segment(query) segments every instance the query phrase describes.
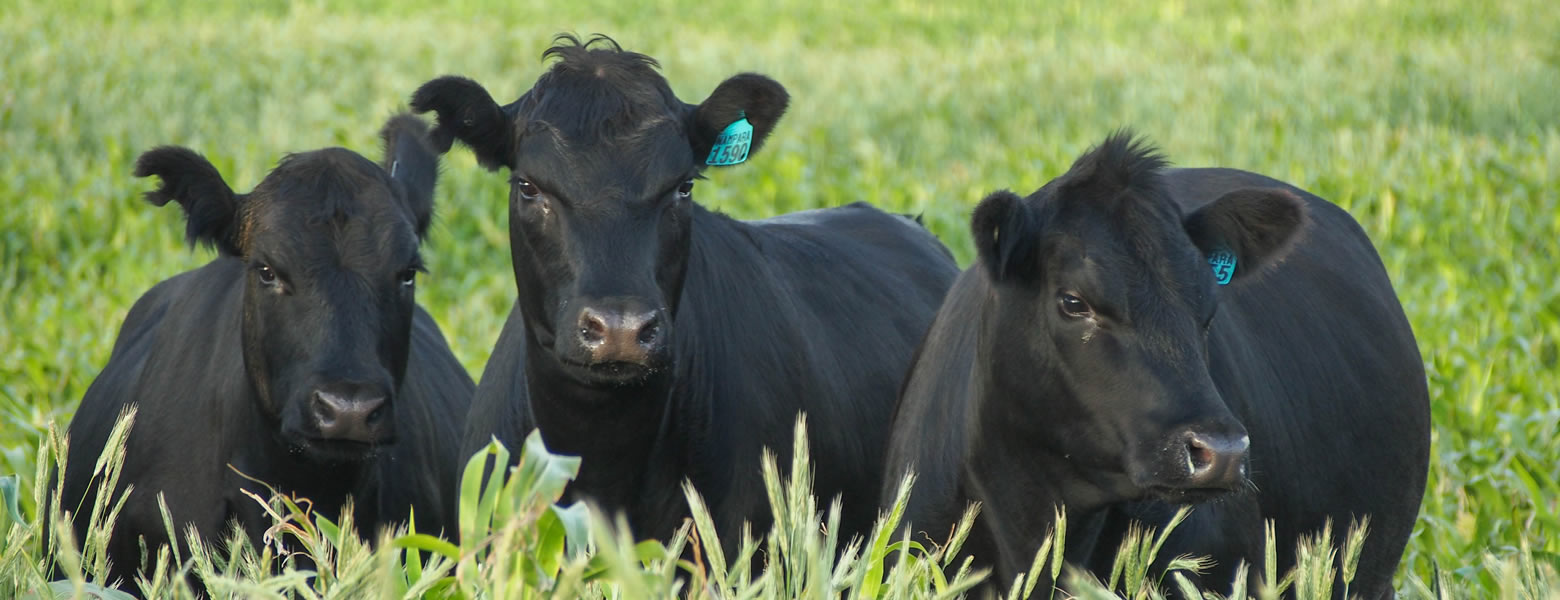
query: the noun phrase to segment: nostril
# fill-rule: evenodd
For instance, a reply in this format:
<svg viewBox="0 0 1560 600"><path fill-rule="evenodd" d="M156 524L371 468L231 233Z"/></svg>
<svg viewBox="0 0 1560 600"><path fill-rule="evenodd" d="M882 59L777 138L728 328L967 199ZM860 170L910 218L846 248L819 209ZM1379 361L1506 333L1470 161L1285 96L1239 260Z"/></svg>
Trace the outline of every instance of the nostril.
<svg viewBox="0 0 1560 600"><path fill-rule="evenodd" d="M335 421L337 414L336 406L320 392L317 391L312 394L311 401L311 408L317 420L323 425L329 425Z"/></svg>
<svg viewBox="0 0 1560 600"><path fill-rule="evenodd" d="M581 314L579 321L579 333L581 341L588 345L595 345L601 343L606 337L608 326L604 318L591 309L584 309Z"/></svg>
<svg viewBox="0 0 1560 600"><path fill-rule="evenodd" d="M661 316L657 313L648 318L641 327L637 335L637 340L639 344L648 346L654 343L659 335Z"/></svg>
<svg viewBox="0 0 1560 600"><path fill-rule="evenodd" d="M1188 465L1190 473L1195 475L1206 471L1213 465L1217 458L1217 452L1200 436L1193 435L1187 442L1187 449Z"/></svg>
<svg viewBox="0 0 1560 600"><path fill-rule="evenodd" d="M363 422L369 424L374 424L384 418L387 413L388 405L383 397L365 401L365 405L368 410Z"/></svg>

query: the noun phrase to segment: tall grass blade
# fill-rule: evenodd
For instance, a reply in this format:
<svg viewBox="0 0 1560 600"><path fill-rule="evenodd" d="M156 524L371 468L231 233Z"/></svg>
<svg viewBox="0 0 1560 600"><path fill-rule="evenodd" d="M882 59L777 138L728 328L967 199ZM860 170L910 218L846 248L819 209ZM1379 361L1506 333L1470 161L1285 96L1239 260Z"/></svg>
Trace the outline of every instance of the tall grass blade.
<svg viewBox="0 0 1560 600"><path fill-rule="evenodd" d="M684 495L689 504L695 526L694 530L698 542L704 549L704 558L709 564L708 575L716 589L723 593L729 592L732 588L727 578L727 566L724 553L719 536L713 523L713 519L702 497L689 481L684 481L683 486ZM744 564L742 561L735 564Z"/></svg>

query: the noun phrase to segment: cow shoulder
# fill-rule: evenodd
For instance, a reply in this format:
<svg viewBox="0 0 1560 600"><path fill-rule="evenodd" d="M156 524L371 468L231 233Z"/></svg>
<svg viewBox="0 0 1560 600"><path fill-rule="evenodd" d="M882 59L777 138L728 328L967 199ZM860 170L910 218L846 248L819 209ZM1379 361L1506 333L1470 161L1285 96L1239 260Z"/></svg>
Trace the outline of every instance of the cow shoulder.
<svg viewBox="0 0 1560 600"><path fill-rule="evenodd" d="M161 540L162 526L156 495L163 490L181 522L204 524L223 521L219 491L212 482L221 476L201 466L206 459L224 455L223 445L232 441L221 429L245 398L241 359L237 349L237 282L243 266L235 258L221 257L202 267L162 281L141 297L130 310L108 363L90 385L69 427L70 446L65 475L64 500L72 506L91 506L87 494L98 493L91 484L93 468L122 409L136 405L137 419L128 439L120 486L136 486L125 506L113 544L119 549L139 535ZM233 399L229 402L211 402L212 398ZM78 530L86 524L78 520Z"/></svg>
<svg viewBox="0 0 1560 600"><path fill-rule="evenodd" d="M436 322L421 306L416 306L413 318L410 356L396 403L396 422L405 424L405 432L380 461L380 516L384 522L405 522L409 517L406 508L414 505L422 510L416 517L420 532L436 533L442 528L447 536L455 533L456 497L459 473L466 457L461 456L462 434L475 386L469 375L450 349Z"/></svg>
<svg viewBox="0 0 1560 600"><path fill-rule="evenodd" d="M221 315L237 311L225 309L223 301L234 297L232 285L236 280L236 259L220 258L211 263L160 282L135 302L122 325L109 360L85 393L70 428L76 456L101 449L122 407L134 403L140 406L139 422L149 421L148 413L157 414L172 388L195 388L207 380L221 380L224 376L188 366L179 367L185 357L210 357L221 352L205 346L220 335ZM163 364L171 364L176 372L167 375L159 373ZM190 335L205 331L207 335Z"/></svg>

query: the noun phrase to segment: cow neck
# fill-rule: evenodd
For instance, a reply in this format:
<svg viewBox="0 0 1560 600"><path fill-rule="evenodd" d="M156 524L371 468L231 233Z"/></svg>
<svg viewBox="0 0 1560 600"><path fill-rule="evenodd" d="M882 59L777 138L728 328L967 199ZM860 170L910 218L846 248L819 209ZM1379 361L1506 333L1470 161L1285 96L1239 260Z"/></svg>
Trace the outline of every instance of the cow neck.
<svg viewBox="0 0 1560 600"><path fill-rule="evenodd" d="M999 552L998 575L1008 581L1027 569L1042 540L1053 530L1055 507L1064 506L1069 524L1064 555L1070 562L1091 556L1096 536L1087 532L1099 528L1110 504L1088 473L1081 471L1069 458L1047 443L1044 431L1049 416L1026 410L1034 404L1029 400L1057 387L1047 380L1045 369L1020 370L1005 367L986 352L987 344L978 344L970 384L966 439L968 444L961 479L971 498L982 503L980 520Z"/></svg>
<svg viewBox="0 0 1560 600"><path fill-rule="evenodd" d="M678 481L682 476L674 472L680 461L672 460L662 442L669 418L671 378L665 371L637 385L608 388L584 385L560 369L551 352L539 346L531 336L527 334L525 359L526 381L531 421L540 429L550 452L581 457L581 469L567 492L572 497L588 497L608 510L627 510L632 515L645 497L648 482L661 480Z"/></svg>

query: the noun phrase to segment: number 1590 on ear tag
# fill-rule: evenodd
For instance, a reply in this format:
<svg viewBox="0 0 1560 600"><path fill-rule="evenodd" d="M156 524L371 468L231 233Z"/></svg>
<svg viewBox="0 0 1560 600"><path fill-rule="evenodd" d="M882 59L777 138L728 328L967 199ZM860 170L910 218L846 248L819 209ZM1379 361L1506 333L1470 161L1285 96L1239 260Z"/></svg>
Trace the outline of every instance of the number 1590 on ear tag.
<svg viewBox="0 0 1560 600"><path fill-rule="evenodd" d="M706 164L712 166L727 166L743 163L747 158L753 134L753 127L744 116L727 126L717 138L706 160Z"/></svg>

